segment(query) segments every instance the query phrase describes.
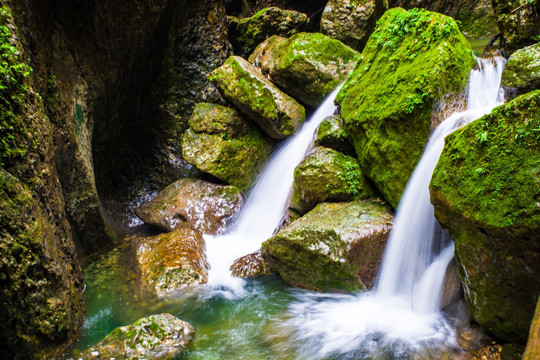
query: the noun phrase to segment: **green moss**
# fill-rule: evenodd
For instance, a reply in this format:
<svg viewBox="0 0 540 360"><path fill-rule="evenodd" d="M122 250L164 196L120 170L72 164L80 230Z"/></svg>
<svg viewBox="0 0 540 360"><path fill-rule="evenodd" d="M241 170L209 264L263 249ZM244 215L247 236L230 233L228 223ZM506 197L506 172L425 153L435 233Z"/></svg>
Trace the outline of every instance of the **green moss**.
<svg viewBox="0 0 540 360"><path fill-rule="evenodd" d="M540 43L517 50L517 51L512 54L505 66L502 77L502 85L509 87L516 88L518 94L522 94L540 88Z"/></svg>
<svg viewBox="0 0 540 360"><path fill-rule="evenodd" d="M32 70L23 60L19 50L15 45L16 34L12 31L13 21L10 9L3 4L0 8L0 165L10 164L22 158L26 154L28 147L27 132L22 115L28 91L28 78Z"/></svg>
<svg viewBox="0 0 540 360"><path fill-rule="evenodd" d="M441 14L415 9L408 11L398 8L388 10L379 21L363 52L363 59L344 85L337 97L347 129L353 141L362 168L393 207L397 206L402 192L420 157L428 137L432 105L448 92L459 92L465 86L469 73L475 62L470 46L463 36L454 20Z"/></svg>

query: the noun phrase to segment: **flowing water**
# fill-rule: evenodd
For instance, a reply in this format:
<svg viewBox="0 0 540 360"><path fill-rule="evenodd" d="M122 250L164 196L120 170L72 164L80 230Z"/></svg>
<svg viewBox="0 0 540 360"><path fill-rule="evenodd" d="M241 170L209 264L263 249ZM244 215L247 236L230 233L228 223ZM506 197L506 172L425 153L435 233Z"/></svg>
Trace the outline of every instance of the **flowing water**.
<svg viewBox="0 0 540 360"><path fill-rule="evenodd" d="M208 257L211 267L208 285L167 301L149 301L137 298L127 285L132 280L120 253L111 253L85 269L88 309L83 335L75 347L82 350L96 343L115 327L131 323L141 317L162 312L168 312L191 323L196 328L196 335L188 350L180 359L398 359L414 357L431 358L441 349L451 349L456 346L455 330L438 308L444 272L453 255L453 243L437 226L429 200L428 184L448 133L488 112L502 101L499 84L504 60L496 58L495 62L480 60L481 71L472 71L469 85L468 110L452 115L435 130L426 148L425 153L409 182L398 209L375 291L353 295L320 294L290 287L274 275L245 281L231 277L228 269L235 259L259 249L262 242L272 235L283 219L292 185L294 168L304 157L311 143L314 131L325 117L334 113L334 92L304 125L297 135L286 141L275 154L259 178L235 224L224 236L206 236Z"/></svg>

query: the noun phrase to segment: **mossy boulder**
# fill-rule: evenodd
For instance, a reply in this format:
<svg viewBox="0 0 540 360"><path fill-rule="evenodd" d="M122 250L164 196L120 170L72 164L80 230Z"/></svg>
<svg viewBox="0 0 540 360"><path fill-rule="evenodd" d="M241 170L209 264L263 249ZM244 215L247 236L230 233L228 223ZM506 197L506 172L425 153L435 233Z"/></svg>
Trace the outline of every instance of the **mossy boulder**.
<svg viewBox="0 0 540 360"><path fill-rule="evenodd" d="M278 272L284 281L292 285L319 291L352 291L369 288L373 285L388 235L392 226L393 216L388 207L373 201L357 201L346 203L323 203L318 205L310 212L281 230L275 235L263 243L261 250L263 256L268 262L272 270Z"/></svg>
<svg viewBox="0 0 540 360"><path fill-rule="evenodd" d="M142 203L136 210L137 216L146 223L160 228L166 231L171 231L175 229L188 226L207 234L216 234L222 231L242 206L244 198L240 190L233 186L217 185L206 181L189 178L179 180L163 189L150 201Z"/></svg>
<svg viewBox="0 0 540 360"><path fill-rule="evenodd" d="M360 168L356 159L329 148L321 147L317 147L295 168L292 196L290 207L299 213L304 214L321 202L332 202L349 201L369 198L376 195L366 180Z"/></svg>
<svg viewBox="0 0 540 360"><path fill-rule="evenodd" d="M189 120L189 126L195 133L204 133L212 135L220 135L227 138L233 138L247 135L251 130L246 120L244 120L240 113L235 109L218 104L208 103L197 103Z"/></svg>
<svg viewBox="0 0 540 360"><path fill-rule="evenodd" d="M232 275L238 277L243 278L247 278L256 277L269 274L271 273L269 264L265 261L261 254L260 250L253 253L243 256L239 258L234 261L230 268Z"/></svg>
<svg viewBox="0 0 540 360"><path fill-rule="evenodd" d="M164 313L141 318L131 325L116 328L110 333L98 344L85 351L81 356L82 359L111 359L134 360L138 359L167 360L177 359L180 354L185 350L192 339L194 334L194 328L188 323L177 318L170 314Z"/></svg>
<svg viewBox="0 0 540 360"><path fill-rule="evenodd" d="M518 50L511 55L506 64L502 76L502 85L511 88L515 89L516 95L520 95L536 89L540 89L540 43L535 44Z"/></svg>
<svg viewBox="0 0 540 360"><path fill-rule="evenodd" d="M527 346L523 355L523 360L531 360L540 359L540 297L539 299L533 320L531 324L527 345Z"/></svg>
<svg viewBox="0 0 540 360"><path fill-rule="evenodd" d="M363 60L350 76L338 94L337 98L347 130L353 141L361 167L389 203L395 208L411 174L420 158L429 135L433 105L447 93L460 91L465 87L470 71L475 63L470 46L453 19L440 14L418 9L407 11L399 8L386 11L363 51Z"/></svg>
<svg viewBox="0 0 540 360"><path fill-rule="evenodd" d="M375 28L377 21L388 8L388 0L330 0L327 4L322 14L320 26L320 31L324 34L341 41L356 50L362 51L369 37Z"/></svg>
<svg viewBox="0 0 540 360"><path fill-rule="evenodd" d="M469 309L476 322L501 339L524 344L527 338L530 323L540 290L540 90L522 96L493 110L490 114L449 135L431 181L430 192L437 219L456 242L456 258Z"/></svg>
<svg viewBox="0 0 540 360"><path fill-rule="evenodd" d="M222 66L216 69L210 74L209 78L218 88L226 99L236 106L239 110L260 126L263 131L269 136L276 139L282 139L294 133L301 124L305 118L305 109L294 99L280 90L265 77L260 70L241 57L231 55Z"/></svg>
<svg viewBox="0 0 540 360"><path fill-rule="evenodd" d="M304 30L307 26L309 20L306 14L293 10L286 10L275 7L269 7L260 10L252 16L240 20L234 17L229 17L229 36L231 43L234 47L235 53L245 58L247 58L259 44L272 35L278 35L284 37L289 37Z"/></svg>
<svg viewBox="0 0 540 360"><path fill-rule="evenodd" d="M347 75L352 71L360 59L360 54L356 51L336 40L319 33L299 33L285 40L271 38L257 48L249 59L258 66L282 89L288 94L308 105L315 107L323 100L325 96L344 80Z"/></svg>
<svg viewBox="0 0 540 360"><path fill-rule="evenodd" d="M205 253L205 242L200 231L189 228L181 228L170 232L147 238L134 238L130 244L131 260L135 268L140 285L141 293L162 298L172 295L189 287L197 286L206 282L209 268Z"/></svg>
<svg viewBox="0 0 540 360"><path fill-rule="evenodd" d="M347 155L356 156L356 154L349 137L347 131L344 126L342 117L339 115L335 115L327 118L322 121L318 128L314 144L317 146L322 146L333 149Z"/></svg>
<svg viewBox="0 0 540 360"><path fill-rule="evenodd" d="M540 1L536 0L491 0L492 6L495 16L497 25L502 36L501 45L510 53L522 47L534 44L540 41Z"/></svg>

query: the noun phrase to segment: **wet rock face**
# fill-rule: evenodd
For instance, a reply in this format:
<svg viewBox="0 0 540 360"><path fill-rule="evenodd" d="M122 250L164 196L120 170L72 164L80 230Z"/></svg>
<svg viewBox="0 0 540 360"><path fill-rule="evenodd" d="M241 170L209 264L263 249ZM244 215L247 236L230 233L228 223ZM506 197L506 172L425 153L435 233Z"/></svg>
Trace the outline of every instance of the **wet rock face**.
<svg viewBox="0 0 540 360"><path fill-rule="evenodd" d="M370 288L373 284L393 221L391 211L385 206L373 201L360 201L347 203L323 203L318 205L310 212L303 217L293 222L263 244L261 250L263 256L270 265L271 269L279 273L283 280L292 285L319 291L335 291L339 292Z"/></svg>
<svg viewBox="0 0 540 360"><path fill-rule="evenodd" d="M430 193L438 221L447 230L456 243L455 254L469 309L474 320L494 335L509 342L525 343L540 288L540 137L540 90L521 96L506 104L496 108L489 114L447 137L445 146L431 180Z"/></svg>
<svg viewBox="0 0 540 360"><path fill-rule="evenodd" d="M319 33L299 33L287 39L271 37L259 46L249 58L250 62L260 67L267 76L278 86L296 99L315 108L335 87L337 87L354 68L361 57L359 53L340 42Z"/></svg>
<svg viewBox="0 0 540 360"><path fill-rule="evenodd" d="M322 147L317 147L295 168L292 197L290 207L301 214L305 213L321 202L331 202L348 201L368 198L374 196L374 192L368 184L355 158L340 153L334 150Z"/></svg>
<svg viewBox="0 0 540 360"><path fill-rule="evenodd" d="M282 139L294 133L306 117L304 108L288 95L284 93L263 76L261 71L239 56L232 56L220 67L213 71L209 78L218 88L226 99L236 106L236 108L260 126L267 135L275 139Z"/></svg>
<svg viewBox="0 0 540 360"><path fill-rule="evenodd" d="M206 282L209 266L205 254L205 243L201 233L196 230L188 228L181 228L169 233L158 235L154 237L134 239L130 245L133 258L133 263L137 271L140 284L141 292L162 298L176 293L188 287L196 286Z"/></svg>
<svg viewBox="0 0 540 360"><path fill-rule="evenodd" d="M148 202L142 203L136 211L137 215L146 223L168 231L184 227L189 227L208 234L216 234L223 230L243 204L244 198L241 192L238 188L231 186L216 185L202 180L187 178L179 180L162 190L155 198Z"/></svg>
<svg viewBox="0 0 540 360"><path fill-rule="evenodd" d="M233 264L230 268L232 275L237 277L244 278L256 277L264 275L270 274L270 267L268 263L263 258L260 251L256 251L256 252L249 254L235 260Z"/></svg>
<svg viewBox="0 0 540 360"><path fill-rule="evenodd" d="M307 15L293 10L285 10L275 7L269 7L259 11L251 17L239 20L233 17L229 19L229 37L237 55L247 58L259 44L272 35L278 35L284 37L288 37L305 30L309 21Z"/></svg>
<svg viewBox="0 0 540 360"><path fill-rule="evenodd" d="M321 33L327 35L332 38L340 40L345 44L358 51L362 51L369 37L375 28L376 22L388 8L388 0L330 0L327 4L322 14L320 28Z"/></svg>
<svg viewBox="0 0 540 360"><path fill-rule="evenodd" d="M397 8L388 10L379 21L377 27L363 51L363 59L347 80L336 99L341 106L341 112L347 131L351 137L362 169L389 203L396 207L408 180L421 156L429 134L433 104L449 92L460 92L466 84L471 68L476 64L469 44L460 32L455 20L443 15L418 9L407 11ZM394 24L401 24L399 30Z"/></svg>
<svg viewBox="0 0 540 360"><path fill-rule="evenodd" d="M147 359L158 360L175 359L185 350L192 339L194 334L194 329L190 324L166 313L164 313L143 318L130 325L116 328L103 339L100 343L81 354L81 359L126 359L124 360Z"/></svg>
<svg viewBox="0 0 540 360"><path fill-rule="evenodd" d="M536 89L540 89L540 43L517 50L511 55L506 64L503 72L501 85L511 88L515 91L515 95L521 95Z"/></svg>

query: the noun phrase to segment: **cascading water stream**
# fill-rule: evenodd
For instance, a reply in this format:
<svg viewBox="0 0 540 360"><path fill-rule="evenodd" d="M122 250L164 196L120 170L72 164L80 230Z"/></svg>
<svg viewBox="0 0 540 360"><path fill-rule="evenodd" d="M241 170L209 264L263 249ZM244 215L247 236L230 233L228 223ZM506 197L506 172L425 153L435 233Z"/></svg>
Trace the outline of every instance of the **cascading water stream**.
<svg viewBox="0 0 540 360"><path fill-rule="evenodd" d="M356 358L385 356L387 350L398 358L426 348L434 349L455 346L455 332L439 311L441 288L446 268L453 256L454 244L438 224L433 215L433 208L429 199L429 185L432 174L443 148L445 136L458 128L488 113L495 107L503 103L500 81L505 59L498 57L490 60L478 59L479 70L472 70L469 81L467 110L455 113L440 124L431 136L420 161L409 181L398 207L392 231L387 244L375 291L354 296L341 295L301 294L297 303L290 306L289 319L281 326L293 330L292 340L283 347L294 347L298 358Z"/></svg>
<svg viewBox="0 0 540 360"><path fill-rule="evenodd" d="M295 168L304 158L312 142L314 132L322 121L327 117L334 114L336 110L334 99L340 87L337 87L323 102L303 125L296 134L281 144L259 176L234 224L225 234L214 236L205 235L208 260L211 266L209 273L208 285L227 297L244 295L243 280L231 276L229 269L235 259L260 249L261 243L271 237L284 218L285 211L292 187Z"/></svg>

